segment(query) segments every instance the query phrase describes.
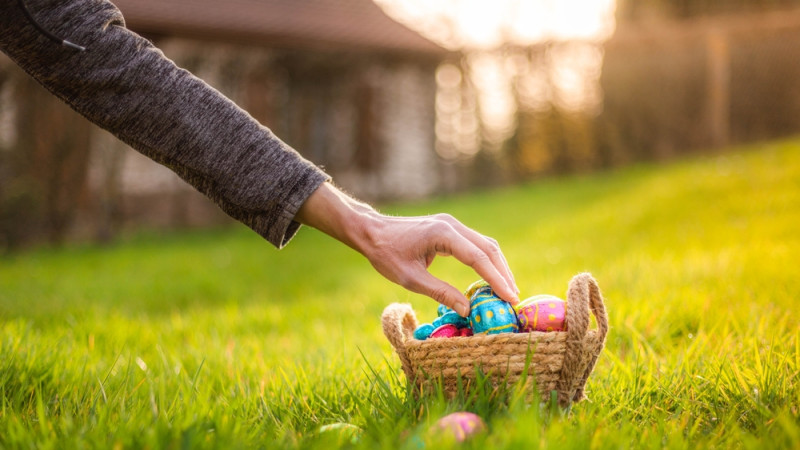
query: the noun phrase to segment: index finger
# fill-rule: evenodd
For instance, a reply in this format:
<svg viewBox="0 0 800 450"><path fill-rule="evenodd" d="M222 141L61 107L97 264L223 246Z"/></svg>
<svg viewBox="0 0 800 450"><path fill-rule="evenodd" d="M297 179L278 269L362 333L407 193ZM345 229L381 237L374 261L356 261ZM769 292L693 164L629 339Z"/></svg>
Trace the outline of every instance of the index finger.
<svg viewBox="0 0 800 450"><path fill-rule="evenodd" d="M490 284L500 298L514 305L520 302L516 291L503 275L499 272L503 267L497 267L489 255L464 236L453 229L454 232L444 236L443 247L439 253L449 254L453 256L461 262L473 268L477 274Z"/></svg>
<svg viewBox="0 0 800 450"><path fill-rule="evenodd" d="M449 223L455 230L473 243L480 249L487 254L494 265L505 279L507 284L513 289L516 294L520 292L516 285L516 281L505 257L501 250L497 241L478 232L468 227L453 217L444 213L442 219Z"/></svg>

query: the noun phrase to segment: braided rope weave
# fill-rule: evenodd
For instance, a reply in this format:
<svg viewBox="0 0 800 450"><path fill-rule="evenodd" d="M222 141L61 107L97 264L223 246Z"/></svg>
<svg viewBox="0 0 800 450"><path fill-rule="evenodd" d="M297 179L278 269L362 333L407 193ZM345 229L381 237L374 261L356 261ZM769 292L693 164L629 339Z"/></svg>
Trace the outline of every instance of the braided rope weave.
<svg viewBox="0 0 800 450"><path fill-rule="evenodd" d="M566 332L509 333L452 338L436 338L422 341L412 338L418 323L411 305L394 303L386 307L382 316L383 331L398 355L407 378L419 393L437 379L441 380L445 393L453 397L461 387L468 387L479 369L495 385L516 383L522 376L527 375L526 388L532 389L534 379L542 399L549 398L551 390L557 391L560 405L564 407L585 398L584 387L604 346L608 328L608 320L600 290L594 278L588 273L577 274L570 282L567 292ZM590 331L590 308L596 319L598 329Z"/></svg>

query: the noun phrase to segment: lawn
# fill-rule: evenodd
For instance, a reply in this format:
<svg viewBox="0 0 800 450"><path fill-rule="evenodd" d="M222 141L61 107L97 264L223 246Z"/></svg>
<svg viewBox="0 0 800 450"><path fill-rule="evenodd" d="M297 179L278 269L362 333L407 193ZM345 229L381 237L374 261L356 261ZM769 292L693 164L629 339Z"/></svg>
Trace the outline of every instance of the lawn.
<svg viewBox="0 0 800 450"><path fill-rule="evenodd" d="M800 140L787 140L735 149L728 153L662 165L641 165L599 174L542 180L528 185L384 209L401 215L447 212L500 241L524 296L547 293L563 296L571 275L590 270L604 290L611 326L607 345L588 384L589 399L565 414L522 401L484 394L448 402L434 396L417 399L407 395L400 364L380 330L380 312L392 301L410 302L424 321L435 317L435 303L382 280L362 257L313 230L303 229L286 250L276 251L246 228L166 235L139 235L110 246L38 250L0 258L0 448L327 448L351 443L334 433L317 433L322 425L347 422L365 430L356 446L417 449L447 447L427 431L438 418L451 411L468 410L482 415L490 430L465 444L474 448L799 448L800 439ZM431 270L456 286L465 287L477 277L452 259L438 259Z"/></svg>

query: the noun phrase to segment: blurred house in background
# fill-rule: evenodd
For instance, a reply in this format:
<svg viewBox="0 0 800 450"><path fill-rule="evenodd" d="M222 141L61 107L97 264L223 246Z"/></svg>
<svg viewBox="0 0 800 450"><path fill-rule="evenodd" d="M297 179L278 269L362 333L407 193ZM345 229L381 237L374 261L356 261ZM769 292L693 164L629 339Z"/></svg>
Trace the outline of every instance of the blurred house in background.
<svg viewBox="0 0 800 450"><path fill-rule="evenodd" d="M233 4L204 0L116 0L129 28L152 40L171 59L227 95L310 160L324 168L344 188L365 199L421 198L437 190L437 159L434 150L435 69L451 53L388 17L372 0L241 0ZM109 134L89 124L55 100L3 57L0 67L0 116L3 182L0 191L0 247L13 246L43 234L53 241L78 234L106 238L128 225L175 227L212 224L227 220L215 206L169 171L126 147Z"/></svg>
<svg viewBox="0 0 800 450"><path fill-rule="evenodd" d="M248 0L224 3L207 0L116 0L132 29L153 40L171 58L227 94L296 149L328 171L346 189L369 200L407 199L489 185L502 185L547 175L592 170L645 160L662 160L698 151L719 151L728 145L798 134L800 123L800 0L721 0L709 3L686 0L376 0ZM54 241L77 233L107 239L126 226L173 227L214 224L227 220L217 208L163 167L154 164L75 115L0 56L0 249L44 236Z"/></svg>

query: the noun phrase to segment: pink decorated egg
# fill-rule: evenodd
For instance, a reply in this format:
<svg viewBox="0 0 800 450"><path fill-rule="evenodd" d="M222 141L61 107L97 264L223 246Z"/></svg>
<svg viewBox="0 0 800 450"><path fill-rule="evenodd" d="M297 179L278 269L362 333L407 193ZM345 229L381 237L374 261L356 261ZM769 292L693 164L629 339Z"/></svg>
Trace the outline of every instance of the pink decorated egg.
<svg viewBox="0 0 800 450"><path fill-rule="evenodd" d="M458 330L459 332L458 336L465 337L473 336L473 330L470 328L462 328Z"/></svg>
<svg viewBox="0 0 800 450"><path fill-rule="evenodd" d="M457 442L462 442L476 434L486 430L486 426L482 419L476 414L469 412L456 412L445 416L438 420L433 430L438 432L451 434Z"/></svg>
<svg viewBox="0 0 800 450"><path fill-rule="evenodd" d="M539 331L543 332L552 331L566 331L566 324L565 320L566 316L567 303L559 298L551 295L537 295L524 300L514 307L520 324L520 332L524 332Z"/></svg>
<svg viewBox="0 0 800 450"><path fill-rule="evenodd" d="M459 335L459 332L455 325L450 324L446 324L437 328L431 333L430 338L450 338Z"/></svg>

